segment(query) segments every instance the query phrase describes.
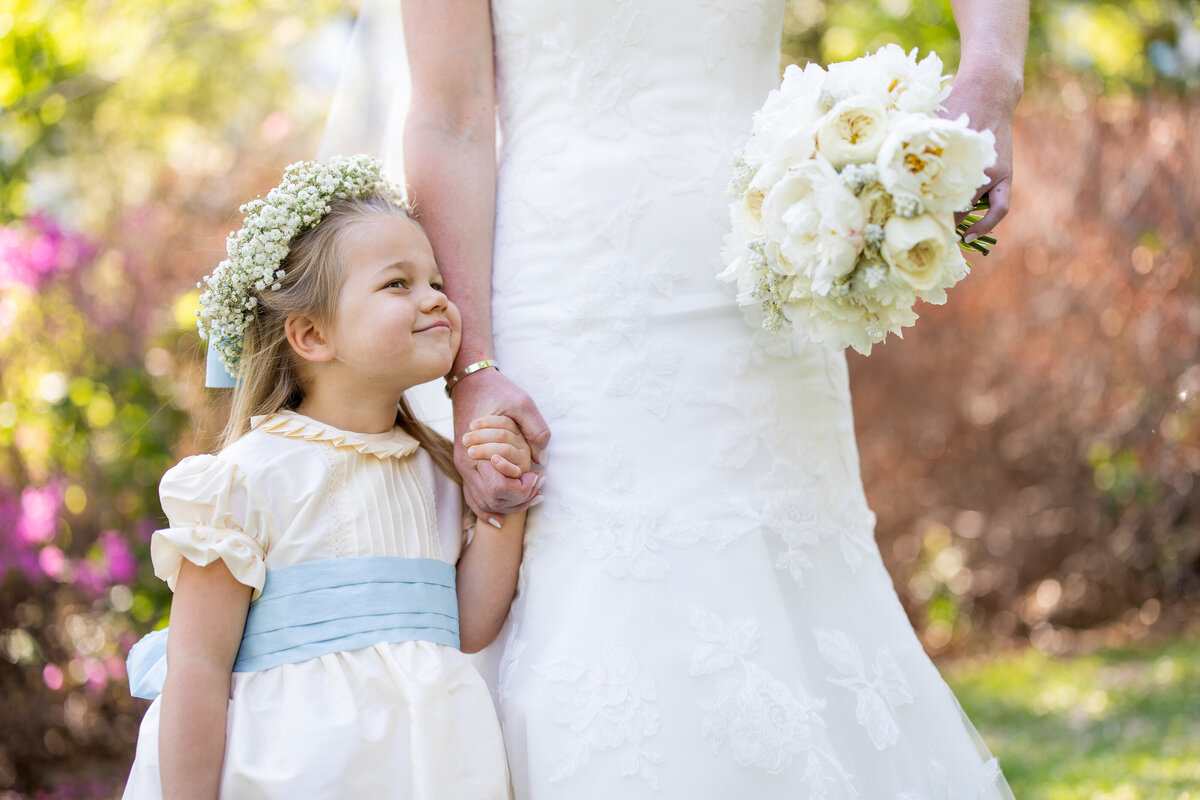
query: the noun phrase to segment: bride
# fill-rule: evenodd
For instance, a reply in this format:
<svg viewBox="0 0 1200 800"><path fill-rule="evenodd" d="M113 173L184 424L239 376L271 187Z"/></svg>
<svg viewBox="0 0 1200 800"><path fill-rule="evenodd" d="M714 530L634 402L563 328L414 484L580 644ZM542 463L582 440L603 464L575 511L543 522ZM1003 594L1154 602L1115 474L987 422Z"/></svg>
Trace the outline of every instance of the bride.
<svg viewBox="0 0 1200 800"><path fill-rule="evenodd" d="M453 384L456 453L470 506L491 517L541 502L529 521L519 594L497 648L496 694L517 798L852 798L902 800L1012 797L1004 778L911 630L879 555L861 483L844 358L838 351L757 331L746 323L726 287L716 281L727 217L729 162L756 109L777 81L784 0L438 0L406 0L402 5L412 98L403 128L381 133L384 148L403 142L406 184L465 322L456 374L488 361ZM972 231L989 231L1008 209L1011 163L1010 124L1021 86L1028 0L954 0L964 51L947 112L995 132L1000 156L989 188L992 210ZM541 473L515 478L468 466L466 421L490 412L512 415L540 454Z"/></svg>

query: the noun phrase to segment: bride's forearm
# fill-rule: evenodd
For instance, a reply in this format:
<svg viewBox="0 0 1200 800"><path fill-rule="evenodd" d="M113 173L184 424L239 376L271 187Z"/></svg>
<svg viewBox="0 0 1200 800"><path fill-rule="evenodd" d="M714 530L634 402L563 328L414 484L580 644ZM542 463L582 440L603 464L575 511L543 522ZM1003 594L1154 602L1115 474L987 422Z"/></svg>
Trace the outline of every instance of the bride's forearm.
<svg viewBox="0 0 1200 800"><path fill-rule="evenodd" d="M413 95L405 123L404 158L407 183L416 214L430 240L451 300L459 307L463 320L463 341L452 372L492 355L491 310L491 277L496 183L495 92L490 4L485 0L403 0L402 9Z"/></svg>
<svg viewBox="0 0 1200 800"><path fill-rule="evenodd" d="M476 131L459 132L411 114L405 133L406 178L415 213L429 238L445 281L448 296L459 308L463 321L462 345L452 371L457 371L470 364L492 356L491 309L491 275L495 205L495 152L494 125L479 124Z"/></svg>
<svg viewBox="0 0 1200 800"><path fill-rule="evenodd" d="M961 39L961 55L957 76L970 76L986 83L997 95L996 100L1014 107L1023 89L1023 76L1029 26L1029 0L951 0L954 15Z"/></svg>

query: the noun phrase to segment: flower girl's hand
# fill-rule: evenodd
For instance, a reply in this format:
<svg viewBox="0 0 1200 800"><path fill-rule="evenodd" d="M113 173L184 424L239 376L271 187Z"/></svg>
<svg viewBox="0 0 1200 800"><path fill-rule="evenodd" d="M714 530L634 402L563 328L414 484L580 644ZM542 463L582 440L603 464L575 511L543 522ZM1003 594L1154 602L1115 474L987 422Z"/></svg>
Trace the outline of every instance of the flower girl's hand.
<svg viewBox="0 0 1200 800"><path fill-rule="evenodd" d="M518 479L501 474L489 461L478 461L468 458L462 438L469 430L469 424L480 417L502 415L513 419L532 448L535 462L545 465L545 451L550 439L550 431L531 398L503 374L493 369L485 369L471 375L456 385L452 395L455 425L455 464L463 480L463 493L465 501L476 514L489 522L502 523L504 515L525 510L537 502L539 488L542 476L532 471L526 472Z"/></svg>
<svg viewBox="0 0 1200 800"><path fill-rule="evenodd" d="M479 418L472 422L469 430L462 438L462 442L467 448L468 457L477 461L489 461L502 475L518 479L532 468L532 457L530 447L514 421L507 416L492 415Z"/></svg>

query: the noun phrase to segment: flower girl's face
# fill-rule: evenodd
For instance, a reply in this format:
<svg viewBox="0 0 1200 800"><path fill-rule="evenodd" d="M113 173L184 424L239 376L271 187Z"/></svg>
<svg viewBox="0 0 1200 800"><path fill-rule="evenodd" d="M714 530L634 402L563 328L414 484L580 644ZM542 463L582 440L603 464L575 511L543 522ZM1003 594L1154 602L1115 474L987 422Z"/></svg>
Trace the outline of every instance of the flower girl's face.
<svg viewBox="0 0 1200 800"><path fill-rule="evenodd" d="M432 248L421 227L407 218L380 214L354 224L340 240L345 271L331 334L337 359L375 388L394 387L399 391L446 375L450 370L461 340L461 318L455 305L444 294L441 274L434 260Z"/></svg>

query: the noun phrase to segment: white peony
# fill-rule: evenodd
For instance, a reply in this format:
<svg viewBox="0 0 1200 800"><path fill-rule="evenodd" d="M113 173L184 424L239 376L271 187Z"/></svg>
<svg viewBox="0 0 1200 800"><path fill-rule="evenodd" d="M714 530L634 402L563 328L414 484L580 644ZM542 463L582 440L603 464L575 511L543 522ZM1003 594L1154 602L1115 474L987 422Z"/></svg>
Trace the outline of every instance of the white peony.
<svg viewBox="0 0 1200 800"><path fill-rule="evenodd" d="M839 349L849 346L866 355L876 343L916 322L915 302L945 303L947 290L969 271L954 232L953 212L965 208L986 179L985 170L995 162L994 136L969 130L965 117L951 122L933 117L947 92L941 61L933 54L921 60L893 45L854 61L832 65L827 72L814 65L788 68L782 83L755 116L752 136L737 160L730 207L732 231L725 241L723 280L738 283L738 301L754 323L771 332L786 331Z"/></svg>
<svg viewBox="0 0 1200 800"><path fill-rule="evenodd" d="M817 150L835 167L841 167L847 164L869 162L875 159L887 133L887 115L882 103L875 95L862 93L851 96L835 104L823 119L816 133Z"/></svg>
<svg viewBox="0 0 1200 800"><path fill-rule="evenodd" d="M810 160L815 152L815 144L811 129L806 127L792 136L777 143L774 157L759 167L746 189L732 207L734 225L743 227L748 233L757 236L762 234L762 206L767 192L779 182L793 165Z"/></svg>
<svg viewBox="0 0 1200 800"><path fill-rule="evenodd" d="M771 91L763 106L754 116L753 131L744 151L744 159L756 168L770 160L780 158L785 150L794 151L797 138L811 137L815 130L815 126L826 110L818 105L825 72L820 66L811 63L802 68L791 64L785 71L783 80L779 88ZM803 154L800 159L809 157Z"/></svg>
<svg viewBox="0 0 1200 800"><path fill-rule="evenodd" d="M767 194L762 207L763 232L769 242L778 243L778 263L772 263L770 268L783 275L803 274L811 283L814 291L820 294L828 293L835 282L852 271L862 246L864 222L863 211L857 199L844 185L830 164L819 155L791 169Z"/></svg>
<svg viewBox="0 0 1200 800"><path fill-rule="evenodd" d="M910 195L919 197L926 212L954 212L967 210L979 187L987 182L985 171L996 162L994 135L989 131L978 132L968 127L966 115L950 120L913 115L900 120L894 127L880 149L877 161L881 183L894 195Z"/></svg>
<svg viewBox="0 0 1200 800"><path fill-rule="evenodd" d="M915 48L907 53L896 44L888 44L867 57L831 64L828 69L828 76L824 83L824 90L836 101L860 92L868 92L878 97L886 109L903 113L932 114L939 110L941 101L949 94L940 58L932 52L918 62Z"/></svg>
<svg viewBox="0 0 1200 800"><path fill-rule="evenodd" d="M896 279L919 293L934 289L942 285L954 270L955 259L961 260L954 235L932 216L927 214L911 219L895 216L888 220L884 227L885 238L880 251Z"/></svg>

